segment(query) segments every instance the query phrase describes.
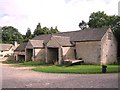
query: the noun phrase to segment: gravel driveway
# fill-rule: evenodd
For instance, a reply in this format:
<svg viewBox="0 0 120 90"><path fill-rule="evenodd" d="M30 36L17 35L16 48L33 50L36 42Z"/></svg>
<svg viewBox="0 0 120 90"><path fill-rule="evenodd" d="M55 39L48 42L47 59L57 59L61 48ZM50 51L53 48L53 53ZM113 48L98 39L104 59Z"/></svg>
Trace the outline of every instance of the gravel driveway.
<svg viewBox="0 0 120 90"><path fill-rule="evenodd" d="M37 72L33 71L28 68L12 67L8 65L2 64L2 71L3 69L2 78L2 88L118 88L118 74L57 74L45 73Z"/></svg>

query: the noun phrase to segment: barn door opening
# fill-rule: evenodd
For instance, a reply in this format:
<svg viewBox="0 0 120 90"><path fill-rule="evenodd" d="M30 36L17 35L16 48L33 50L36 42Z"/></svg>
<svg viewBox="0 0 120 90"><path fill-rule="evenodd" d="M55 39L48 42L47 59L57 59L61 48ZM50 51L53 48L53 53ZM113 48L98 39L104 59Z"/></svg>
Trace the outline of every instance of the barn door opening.
<svg viewBox="0 0 120 90"><path fill-rule="evenodd" d="M33 53L33 49L28 49L26 50L26 54L27 60L25 61L32 61Z"/></svg>
<svg viewBox="0 0 120 90"><path fill-rule="evenodd" d="M58 56L59 58L58 53L58 48L48 48L48 53L47 51L48 55L48 62L54 64L58 64L58 59L59 61Z"/></svg>

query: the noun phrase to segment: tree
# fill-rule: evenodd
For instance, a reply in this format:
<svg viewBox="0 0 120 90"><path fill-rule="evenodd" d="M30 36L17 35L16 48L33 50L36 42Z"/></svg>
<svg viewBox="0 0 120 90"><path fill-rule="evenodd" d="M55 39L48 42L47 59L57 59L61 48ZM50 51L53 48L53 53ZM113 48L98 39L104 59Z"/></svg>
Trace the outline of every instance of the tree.
<svg viewBox="0 0 120 90"><path fill-rule="evenodd" d="M56 25L55 29L54 30L53 26L52 28L51 26L50 31L51 34L58 33L59 32Z"/></svg>
<svg viewBox="0 0 120 90"><path fill-rule="evenodd" d="M26 38L31 38L31 32L30 28L28 28L26 34Z"/></svg>
<svg viewBox="0 0 120 90"><path fill-rule="evenodd" d="M28 28L25 36L23 36L24 38L24 42L27 42L30 38L31 40L32 36L30 28Z"/></svg>
<svg viewBox="0 0 120 90"><path fill-rule="evenodd" d="M99 12L94 13L96 12L94 12L90 15L88 24L90 28L91 27L95 28L100 27L107 26L107 22L108 16L103 12L97 11Z"/></svg>
<svg viewBox="0 0 120 90"><path fill-rule="evenodd" d="M41 26L41 24L39 22L34 32L34 36L37 36L42 34L44 33L40 31L42 31Z"/></svg>
<svg viewBox="0 0 120 90"><path fill-rule="evenodd" d="M21 33L17 31L19 30L11 26L5 26L3 27L2 28L2 43L9 43L13 44L15 40L16 41L19 43L23 42L23 38Z"/></svg>
<svg viewBox="0 0 120 90"><path fill-rule="evenodd" d="M79 28L80 26L81 30L83 30L87 28L87 23L86 22L82 20L83 21L79 23Z"/></svg>
<svg viewBox="0 0 120 90"><path fill-rule="evenodd" d="M50 29L46 27L41 28L41 26L39 22L34 32L34 36L36 36L44 34L51 34L59 32L57 28L57 25L53 30L53 27L50 28Z"/></svg>
<svg viewBox="0 0 120 90"><path fill-rule="evenodd" d="M42 34L49 34L50 33L49 28L45 27L43 27L41 31Z"/></svg>

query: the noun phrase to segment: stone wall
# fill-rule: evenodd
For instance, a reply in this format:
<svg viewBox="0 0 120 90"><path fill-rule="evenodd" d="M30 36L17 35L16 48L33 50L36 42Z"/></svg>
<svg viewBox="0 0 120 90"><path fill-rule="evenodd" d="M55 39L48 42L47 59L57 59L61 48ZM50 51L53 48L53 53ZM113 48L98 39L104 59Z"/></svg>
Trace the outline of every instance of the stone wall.
<svg viewBox="0 0 120 90"><path fill-rule="evenodd" d="M100 51L101 46L100 45L100 41L88 41L90 42L87 41L85 42L76 42L76 49L77 55L77 59L82 58L83 61L84 59L84 63L91 64L100 64L101 50Z"/></svg>
<svg viewBox="0 0 120 90"><path fill-rule="evenodd" d="M45 61L45 49L44 48L40 48L38 49L34 49L35 55L35 59L33 60L38 61Z"/></svg>
<svg viewBox="0 0 120 90"><path fill-rule="evenodd" d="M63 56L63 60L68 59L75 59L74 47L62 47Z"/></svg>
<svg viewBox="0 0 120 90"><path fill-rule="evenodd" d="M106 33L103 37L101 41L101 64L113 64L117 62L117 43L115 37L112 32L111 29L108 29Z"/></svg>

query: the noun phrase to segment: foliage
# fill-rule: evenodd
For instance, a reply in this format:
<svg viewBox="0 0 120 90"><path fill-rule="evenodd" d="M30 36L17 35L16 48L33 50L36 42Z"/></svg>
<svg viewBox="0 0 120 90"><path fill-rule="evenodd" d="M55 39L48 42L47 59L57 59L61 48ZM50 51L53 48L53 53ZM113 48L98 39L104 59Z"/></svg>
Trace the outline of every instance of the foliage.
<svg viewBox="0 0 120 90"><path fill-rule="evenodd" d="M2 42L5 43L9 43L13 44L15 40L16 41L19 43L21 43L23 40L22 34L19 32L17 31L19 30L11 26L5 26L3 27L2 28Z"/></svg>
<svg viewBox="0 0 120 90"><path fill-rule="evenodd" d="M30 28L28 28L26 34L26 38L31 38L31 32Z"/></svg>
<svg viewBox="0 0 120 90"><path fill-rule="evenodd" d="M82 20L83 21L79 23L79 28L80 26L81 30L83 30L87 28L87 23L86 22Z"/></svg>
<svg viewBox="0 0 120 90"><path fill-rule="evenodd" d="M54 30L53 26L52 28L51 26L50 31L51 34L58 33L59 32L56 25L55 29Z"/></svg>
<svg viewBox="0 0 120 90"><path fill-rule="evenodd" d="M52 65L54 66L45 66L34 68L32 70L40 72L55 73L68 73L83 74L95 74L102 73L102 69L100 68L103 66L99 65L77 65L68 67L62 66L58 66ZM118 72L118 65L107 65L107 72L105 73L116 73L120 72L119 70Z"/></svg>
<svg viewBox="0 0 120 90"><path fill-rule="evenodd" d="M32 39L32 36L30 28L28 28L26 34L27 35L23 35L24 41L25 42L29 41L29 39Z"/></svg>
<svg viewBox="0 0 120 90"><path fill-rule="evenodd" d="M51 34L59 32L57 28L57 27L56 25L55 30L52 26L50 29L46 27L41 28L41 24L39 22L35 30L34 31L34 36L36 36L44 34Z"/></svg>
<svg viewBox="0 0 120 90"><path fill-rule="evenodd" d="M90 15L88 24L90 28L91 27L95 28L100 27L107 26L108 21L107 23L108 16L103 12L97 11L99 12L94 13L96 12L94 12Z"/></svg>
<svg viewBox="0 0 120 90"><path fill-rule="evenodd" d="M49 28L45 27L42 28L42 33L45 34L49 34Z"/></svg>
<svg viewBox="0 0 120 90"><path fill-rule="evenodd" d="M41 31L41 24L39 22L34 32L34 36L42 34Z"/></svg>
<svg viewBox="0 0 120 90"><path fill-rule="evenodd" d="M10 44L8 43L14 44L15 41L19 42L17 43L28 42L29 39L31 39L36 36L44 34L50 34L59 32L57 28L57 25L54 29L53 27L49 29L50 28L45 27L41 28L41 24L39 22L38 25L37 24L35 31L34 29L33 35L30 28L27 29L26 35L22 35L18 30L19 29L17 29L12 26L6 26L0 27L0 36L2 39L1 41L0 39L0 43L5 43Z"/></svg>

